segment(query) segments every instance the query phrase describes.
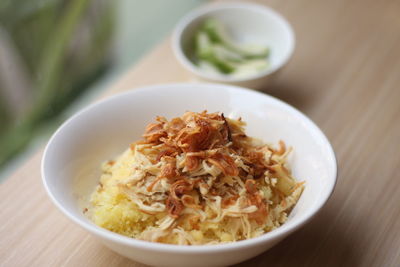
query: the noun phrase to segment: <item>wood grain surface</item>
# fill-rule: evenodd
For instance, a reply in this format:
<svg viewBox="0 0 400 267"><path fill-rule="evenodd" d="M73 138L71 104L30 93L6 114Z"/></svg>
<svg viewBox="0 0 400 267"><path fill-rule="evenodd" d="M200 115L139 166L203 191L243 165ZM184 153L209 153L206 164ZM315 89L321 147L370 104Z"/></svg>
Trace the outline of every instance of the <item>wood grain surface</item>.
<svg viewBox="0 0 400 267"><path fill-rule="evenodd" d="M338 159L339 175L335 191L328 203L310 223L267 252L237 266L400 266L400 153L400 1L344 0L328 1L296 0L259 1L271 6L288 18L296 31L297 45L293 58L267 92L299 108L319 125L333 144ZM103 246L83 230L65 218L50 202L41 184L40 170L41 150L0 186L0 266L143 266L118 255ZM139 86L158 83L187 81L192 78L183 71L174 58L167 40L156 48L109 89L107 95Z"/></svg>

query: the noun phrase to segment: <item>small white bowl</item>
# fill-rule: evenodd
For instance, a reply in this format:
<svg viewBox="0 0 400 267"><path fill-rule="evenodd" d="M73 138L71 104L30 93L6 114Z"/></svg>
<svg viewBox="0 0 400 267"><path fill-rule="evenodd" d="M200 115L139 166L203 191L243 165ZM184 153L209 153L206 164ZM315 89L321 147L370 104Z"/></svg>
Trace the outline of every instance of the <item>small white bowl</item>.
<svg viewBox="0 0 400 267"><path fill-rule="evenodd" d="M89 106L72 117L57 130L48 143L42 159L42 172L43 182L48 194L57 207L69 218L92 234L112 250L136 261L151 265L164 266L216 266L229 265L240 262L255 256L268 249L310 220L323 206L331 194L335 185L337 168L334 152L328 140L317 126L302 113L280 100L258 92L233 86L210 84L170 84L137 89L120 94ZM100 176L100 166L103 161L111 159L125 150L130 143L140 138L146 125L154 120L155 116L162 115L168 118L182 115L187 110L199 112L206 109L210 112L219 111L230 117L236 118L241 117L248 123L247 132L250 136L255 136L267 142L276 143L281 139L294 148L290 162L294 176L299 180L305 181L305 189L299 201L291 213L287 222L277 229L256 238L227 244L196 246L180 246L147 242L126 237L96 226L83 213L84 207L88 205L88 199L98 183Z"/></svg>
<svg viewBox="0 0 400 267"><path fill-rule="evenodd" d="M247 3L219 3L208 5L187 14L177 25L172 38L172 46L175 56L184 68L201 80L213 82L225 83L257 89L265 87L269 81L289 60L294 50L295 44L295 37L292 28L286 19L274 10L262 5ZM239 43L251 43L265 45L270 48L269 67L253 75L243 78L236 78L222 74L220 75L206 72L199 68L193 61L193 44L194 36L204 20L208 18L215 18L225 25L232 38Z"/></svg>

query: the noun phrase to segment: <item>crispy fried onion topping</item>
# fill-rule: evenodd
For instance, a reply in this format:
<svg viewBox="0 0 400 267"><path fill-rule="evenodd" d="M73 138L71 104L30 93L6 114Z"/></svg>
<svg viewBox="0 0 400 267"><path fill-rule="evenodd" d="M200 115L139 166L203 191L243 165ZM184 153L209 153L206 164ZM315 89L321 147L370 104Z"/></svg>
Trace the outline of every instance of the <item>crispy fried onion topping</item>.
<svg viewBox="0 0 400 267"><path fill-rule="evenodd" d="M232 241L249 238L280 225L277 221L283 221L280 214L271 210L283 212L290 209L297 200L288 199L294 191L301 187L293 178L286 167L286 157L290 151L281 140L278 148L259 143L244 133L244 121L228 119L221 113L209 113L205 111L200 113L187 112L181 117L168 120L163 117L157 117L155 122L147 126L142 140L132 144L129 152L135 157L135 165L130 179L120 181L120 189L145 213L159 215L158 227L153 226L142 233L141 239L159 241L169 235L177 235L180 243L193 244L201 242L187 234L189 230L198 231L201 224L226 222L229 226L228 233L232 236Z"/></svg>

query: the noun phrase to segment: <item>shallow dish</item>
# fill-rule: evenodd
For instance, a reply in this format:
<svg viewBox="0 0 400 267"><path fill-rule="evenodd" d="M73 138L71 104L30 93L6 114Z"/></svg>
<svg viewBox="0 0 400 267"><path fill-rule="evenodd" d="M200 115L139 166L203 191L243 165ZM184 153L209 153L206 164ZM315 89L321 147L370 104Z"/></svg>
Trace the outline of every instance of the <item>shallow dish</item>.
<svg viewBox="0 0 400 267"><path fill-rule="evenodd" d="M258 89L266 86L269 81L289 60L294 50L295 44L295 35L288 21L278 13L272 9L265 6L251 3L219 3L215 4L211 4L193 11L186 15L177 25L174 32L172 40L172 45L174 53L177 59L185 69L201 80L216 82L220 82ZM253 75L241 78L221 75L215 75L204 71L197 67L193 60L193 43L194 35L202 24L208 18L215 18L226 26L228 32L235 41L239 43L252 43L266 46L270 48L269 67Z"/></svg>
<svg viewBox="0 0 400 267"><path fill-rule="evenodd" d="M48 194L57 207L68 217L102 241L106 246L119 253L136 261L151 265L164 266L217 266L234 264L258 255L278 242L303 225L317 213L332 193L336 180L336 159L330 143L316 125L304 115L289 105L270 96L246 89L227 85L205 84L167 84L132 90L112 97L94 104L79 112L63 124L51 138L45 150L42 161L42 172L43 182ZM88 203L88 198L98 183L100 175L100 165L104 160L111 159L122 151L133 141L139 139L145 126L159 114L169 118L179 116L185 111L189 110L198 112L206 109L211 112L221 111L227 116L236 118L241 116L247 123L247 134L275 144L281 139L294 148L290 162L294 177L306 182L304 191L298 203L291 213L287 222L279 228L257 238L226 244L198 246L180 246L154 243L132 239L101 228L92 223L84 214L83 210Z"/></svg>

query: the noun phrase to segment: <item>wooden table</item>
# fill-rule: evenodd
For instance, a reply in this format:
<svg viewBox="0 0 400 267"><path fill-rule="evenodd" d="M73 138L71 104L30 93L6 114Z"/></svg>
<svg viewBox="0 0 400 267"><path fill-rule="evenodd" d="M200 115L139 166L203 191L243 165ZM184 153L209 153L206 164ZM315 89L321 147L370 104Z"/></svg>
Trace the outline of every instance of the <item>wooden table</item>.
<svg viewBox="0 0 400 267"><path fill-rule="evenodd" d="M353 0L319 1L305 0L299 1L278 0L274 1L260 1L273 7L287 17L294 27L297 37L297 47L291 62L269 89L269 93L295 106L311 117L324 131L333 144L338 159L339 175L337 186L332 198L312 222L267 252L238 266L400 266L400 144L400 1ZM40 171L41 150L0 186L0 212L1 216L0 233L0 266L142 266L118 255L104 247L82 229L65 218L50 202L41 184ZM157 47L110 89L107 94L149 84L182 81L190 79L174 59L169 46L169 42L165 41Z"/></svg>

